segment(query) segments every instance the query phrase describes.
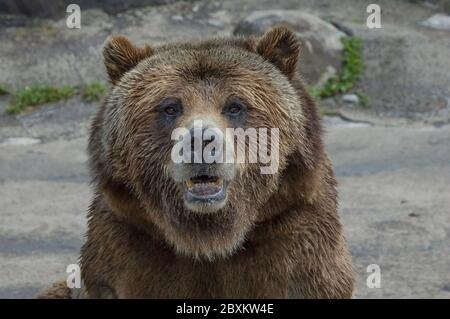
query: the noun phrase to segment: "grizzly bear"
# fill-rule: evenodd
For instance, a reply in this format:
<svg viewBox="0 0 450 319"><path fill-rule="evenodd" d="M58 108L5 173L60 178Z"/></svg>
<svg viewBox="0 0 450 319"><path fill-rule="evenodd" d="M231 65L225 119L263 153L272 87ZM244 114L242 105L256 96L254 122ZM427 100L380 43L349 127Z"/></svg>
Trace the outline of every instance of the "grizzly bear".
<svg viewBox="0 0 450 319"><path fill-rule="evenodd" d="M260 37L242 37L206 40L198 43L181 43L138 48L121 35L108 38L104 48L104 61L111 85L111 90L93 120L88 148L91 172L95 193L88 215L87 241L82 248L80 260L83 288L69 290L62 281L41 292L40 298L68 298L73 297L96 298L351 298L354 290L354 272L338 214L336 183L332 165L324 149L320 119L314 103L297 73L300 44L294 33L283 25L270 30ZM279 128L277 170L271 174L261 174L261 163L174 163L171 156L174 143L172 133L177 127L191 131L195 120L202 120L209 128Z"/></svg>

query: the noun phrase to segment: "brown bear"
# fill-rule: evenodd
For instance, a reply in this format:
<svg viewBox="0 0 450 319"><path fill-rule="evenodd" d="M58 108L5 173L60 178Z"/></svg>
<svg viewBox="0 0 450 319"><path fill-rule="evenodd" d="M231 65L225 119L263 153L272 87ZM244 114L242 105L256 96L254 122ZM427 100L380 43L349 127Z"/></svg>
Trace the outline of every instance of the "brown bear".
<svg viewBox="0 0 450 319"><path fill-rule="evenodd" d="M41 293L39 297L137 298L351 298L354 290L354 274L337 210L336 182L331 162L324 150L320 120L314 103L296 72L300 46L295 34L281 25L270 30L260 37L214 39L193 44L181 43L139 48L134 46L124 36L115 36L107 40L103 51L105 64L111 83L111 90L93 121L88 149L95 196L88 213L87 240L81 250L82 292L71 291L64 283L57 283ZM175 142L171 136L175 128L184 128L191 133L195 120L201 120L209 127L224 128L279 128L277 171L271 174L261 174L261 163L173 163L172 152Z"/></svg>

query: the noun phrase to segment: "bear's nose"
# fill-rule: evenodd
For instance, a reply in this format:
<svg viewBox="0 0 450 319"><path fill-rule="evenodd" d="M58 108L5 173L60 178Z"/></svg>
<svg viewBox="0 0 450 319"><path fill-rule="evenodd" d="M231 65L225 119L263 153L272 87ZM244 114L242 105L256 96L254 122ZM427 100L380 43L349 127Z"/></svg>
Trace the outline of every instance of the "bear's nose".
<svg viewBox="0 0 450 319"><path fill-rule="evenodd" d="M191 128L189 132L191 137L191 155L193 158L193 162L196 163L209 164L214 162L218 162L222 153L223 141L221 142L222 135L220 131L214 128L209 127L199 128L193 127L195 128Z"/></svg>
<svg viewBox="0 0 450 319"><path fill-rule="evenodd" d="M209 137L205 137L205 133L208 128L204 128L200 129L196 128L191 128L190 133L189 131L191 138L191 150L194 151L194 146L197 145L201 146L203 150L208 144L214 140L214 136Z"/></svg>

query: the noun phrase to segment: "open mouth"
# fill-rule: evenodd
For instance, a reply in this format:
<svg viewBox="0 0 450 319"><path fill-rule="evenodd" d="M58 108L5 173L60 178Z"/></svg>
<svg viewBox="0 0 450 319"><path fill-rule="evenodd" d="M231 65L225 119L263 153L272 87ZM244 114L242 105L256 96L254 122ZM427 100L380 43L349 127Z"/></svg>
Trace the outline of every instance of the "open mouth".
<svg viewBox="0 0 450 319"><path fill-rule="evenodd" d="M186 197L187 201L212 201L223 200L225 197L224 185L225 186L224 180L216 176L204 175L198 175L200 176L195 176L186 181L187 190Z"/></svg>

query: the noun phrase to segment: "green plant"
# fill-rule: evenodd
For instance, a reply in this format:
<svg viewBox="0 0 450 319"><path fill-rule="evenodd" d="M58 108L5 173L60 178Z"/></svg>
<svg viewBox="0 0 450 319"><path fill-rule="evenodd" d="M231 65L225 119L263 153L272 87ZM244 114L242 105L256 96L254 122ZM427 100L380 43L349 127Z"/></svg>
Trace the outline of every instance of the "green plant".
<svg viewBox="0 0 450 319"><path fill-rule="evenodd" d="M24 110L27 107L35 106L47 103L60 101L61 100L66 100L76 95L77 91L75 87L67 85L59 88L53 87L46 85L33 85L25 88L21 90L13 92L9 105L6 110L10 114L17 114Z"/></svg>
<svg viewBox="0 0 450 319"><path fill-rule="evenodd" d="M368 95L363 92L359 91L358 91L354 93L358 96L360 103L360 105L366 108L370 107L370 100Z"/></svg>
<svg viewBox="0 0 450 319"><path fill-rule="evenodd" d="M5 86L1 85L0 86L0 96L3 95L5 95L9 93L9 92L6 88Z"/></svg>
<svg viewBox="0 0 450 319"><path fill-rule="evenodd" d="M89 102L98 101L102 99L106 91L106 87L104 83L96 81L89 84L84 87L83 90L82 96L85 101Z"/></svg>
<svg viewBox="0 0 450 319"><path fill-rule="evenodd" d="M439 3L443 9L445 13L450 13L450 0L441 0Z"/></svg>
<svg viewBox="0 0 450 319"><path fill-rule="evenodd" d="M345 37L341 39L343 46L343 57L342 68L340 72L332 77L321 87L313 87L309 89L310 94L316 99L320 99L333 96L337 94L346 92L353 88L356 83L359 79L364 69L364 66L362 52L362 48L363 48L361 39L354 37Z"/></svg>
<svg viewBox="0 0 450 319"><path fill-rule="evenodd" d="M316 100L320 99L321 88L317 86L307 86L306 89L309 94L312 97Z"/></svg>

